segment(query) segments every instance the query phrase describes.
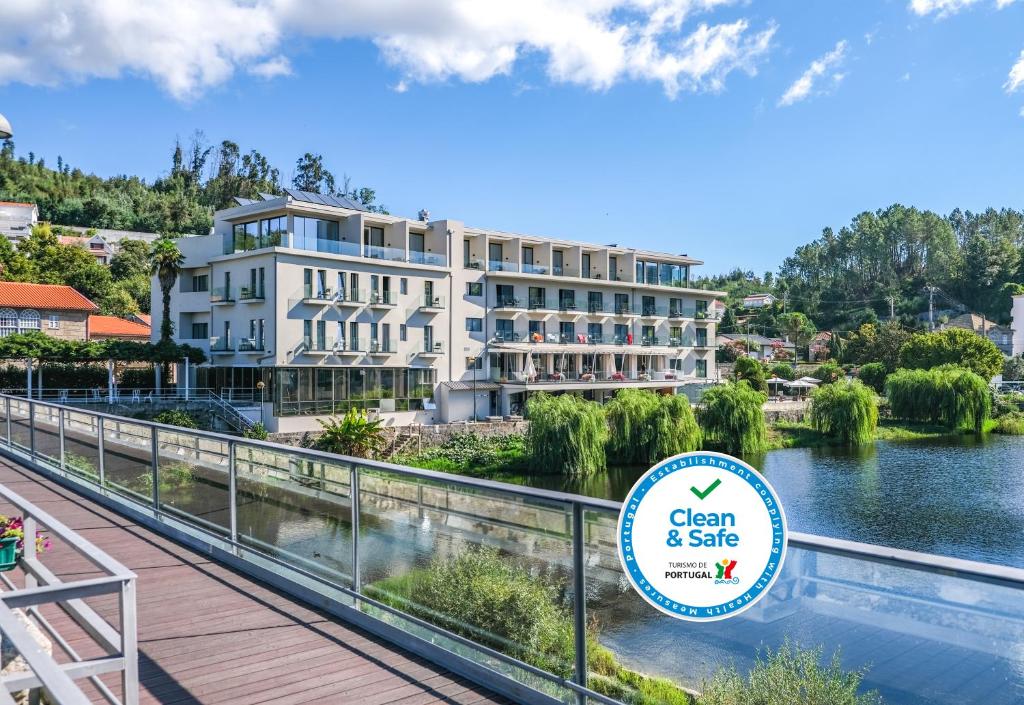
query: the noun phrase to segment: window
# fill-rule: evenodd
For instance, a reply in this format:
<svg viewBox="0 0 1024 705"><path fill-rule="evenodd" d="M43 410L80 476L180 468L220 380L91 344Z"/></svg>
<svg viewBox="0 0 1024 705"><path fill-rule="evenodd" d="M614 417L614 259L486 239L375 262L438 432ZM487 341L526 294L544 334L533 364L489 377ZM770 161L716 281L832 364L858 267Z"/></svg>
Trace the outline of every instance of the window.
<svg viewBox="0 0 1024 705"><path fill-rule="evenodd" d="M575 327L574 322L559 322L559 331L562 342L575 342Z"/></svg>
<svg viewBox="0 0 1024 705"><path fill-rule="evenodd" d="M629 326L625 324L615 324L614 329L614 342L618 344L625 344L627 341L629 333Z"/></svg>
<svg viewBox="0 0 1024 705"><path fill-rule="evenodd" d="M354 254L350 252L342 252L340 243L339 222L296 216L293 219L293 231L294 238L293 247L306 250L327 252L337 254Z"/></svg>
<svg viewBox="0 0 1024 705"><path fill-rule="evenodd" d="M609 256L609 274L608 279L614 281L619 280L618 271L618 256Z"/></svg>
<svg viewBox="0 0 1024 705"><path fill-rule="evenodd" d="M602 324L598 323L588 323L588 333L589 342L601 342L603 334Z"/></svg>
<svg viewBox="0 0 1024 705"><path fill-rule="evenodd" d="M498 340L507 341L511 341L515 340L513 321L509 319L499 319L495 321L495 336Z"/></svg>
<svg viewBox="0 0 1024 705"><path fill-rule="evenodd" d="M467 282L467 296L471 296L478 297L483 296L483 282Z"/></svg>
<svg viewBox="0 0 1024 705"><path fill-rule="evenodd" d="M466 370L483 370L483 359L482 355L477 357L466 357Z"/></svg>
<svg viewBox="0 0 1024 705"><path fill-rule="evenodd" d="M209 289L209 274L205 274L201 275L192 275L192 287L191 291L196 292L207 292Z"/></svg>
<svg viewBox="0 0 1024 705"><path fill-rule="evenodd" d="M699 358L696 362L695 375L699 378L707 378L707 361Z"/></svg>
<svg viewBox="0 0 1024 705"><path fill-rule="evenodd" d="M603 296L602 292L588 292L588 312L595 313L602 312L604 307L603 302Z"/></svg>
<svg viewBox="0 0 1024 705"><path fill-rule="evenodd" d="M552 273L556 275L563 275L563 261L564 255L563 251L555 250L552 254L553 256L552 265Z"/></svg>
<svg viewBox="0 0 1024 705"><path fill-rule="evenodd" d="M644 316L652 316L656 314L656 305L654 296L642 296L642 311Z"/></svg>
<svg viewBox="0 0 1024 705"><path fill-rule="evenodd" d="M50 314L48 318L49 326L48 324L49 329L59 329L60 325L60 317L56 314Z"/></svg>
<svg viewBox="0 0 1024 705"><path fill-rule="evenodd" d="M399 335L400 341L405 342L407 341L407 324L400 324L399 329Z"/></svg>
<svg viewBox="0 0 1024 705"><path fill-rule="evenodd" d="M546 295L545 288L541 287L529 287L528 292L528 301L530 310L542 309L546 307Z"/></svg>
<svg viewBox="0 0 1024 705"><path fill-rule="evenodd" d="M575 291L570 289L559 289L559 308L562 310L576 310L575 297Z"/></svg>
<svg viewBox="0 0 1024 705"><path fill-rule="evenodd" d="M587 253L583 254L582 255L581 276L584 278L592 278L591 265L591 255Z"/></svg>
<svg viewBox="0 0 1024 705"><path fill-rule="evenodd" d="M478 318L466 317L466 330L469 332L482 332L483 328L483 323L482 318Z"/></svg>
<svg viewBox="0 0 1024 705"><path fill-rule="evenodd" d="M41 319L40 315L37 311L30 309L26 309L21 312L19 318L19 332L32 331L38 331L41 327Z"/></svg>
<svg viewBox="0 0 1024 705"><path fill-rule="evenodd" d="M195 340L201 340L209 338L208 329L208 322L193 322L192 325L191 337Z"/></svg>
<svg viewBox="0 0 1024 705"><path fill-rule="evenodd" d="M495 305L498 307L514 307L519 304L514 295L514 287L511 285L496 285L495 290Z"/></svg>
<svg viewBox="0 0 1024 705"><path fill-rule="evenodd" d="M12 309L6 308L0 310L0 338L17 332L18 320L17 312Z"/></svg>
<svg viewBox="0 0 1024 705"><path fill-rule="evenodd" d="M463 259L465 268L469 268L471 263L470 250L470 240L464 240L463 245Z"/></svg>
<svg viewBox="0 0 1024 705"><path fill-rule="evenodd" d="M303 269L303 298L312 298L313 294L313 271L310 267Z"/></svg>
<svg viewBox="0 0 1024 705"><path fill-rule="evenodd" d="M400 279L400 294L405 296L408 292L408 279L404 277Z"/></svg>
<svg viewBox="0 0 1024 705"><path fill-rule="evenodd" d="M629 313L630 311L629 295L625 294L615 293L615 313L620 314Z"/></svg>

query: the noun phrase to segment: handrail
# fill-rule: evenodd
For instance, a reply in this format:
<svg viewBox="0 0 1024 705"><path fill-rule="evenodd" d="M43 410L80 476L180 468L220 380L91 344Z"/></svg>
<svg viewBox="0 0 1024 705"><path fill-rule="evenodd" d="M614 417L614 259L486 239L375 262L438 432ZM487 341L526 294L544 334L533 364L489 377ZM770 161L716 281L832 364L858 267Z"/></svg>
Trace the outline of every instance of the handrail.
<svg viewBox="0 0 1024 705"><path fill-rule="evenodd" d="M64 478L83 486L100 486L99 496L113 498L108 485L99 479L77 475L36 451L35 424L40 409L49 408L61 413L59 431L63 446L65 411L94 418L98 446L103 434L98 429L125 424L146 428L154 444L152 456L155 489L159 466L157 434L172 433L196 439L197 444L204 439L221 444L221 450L206 451L227 459L207 468L225 475L222 481L228 488L228 532L225 526L205 525L181 510L162 505L157 491L148 499L117 493L117 501L155 518L155 531L177 527L203 546L225 546L229 556L256 571L269 562L290 573L280 579L295 585L314 583L350 596L359 605L374 607L452 643L475 648L486 661L542 677L557 686L599 702L616 702L589 689L586 677L586 573L606 570L583 559L587 550L587 531L594 528L585 512L594 511L614 519L623 504L618 502L352 457L251 439L237 439L206 431L187 429L10 396L0 396L0 409L6 408L9 425L12 407L18 406L17 423L27 414L32 443L12 444L10 433L0 443L12 453L34 460L42 469L58 468ZM542 522L512 529L545 531L571 542L571 550L556 560L571 570L575 585L572 597L577 674L570 681L412 614L366 595L362 587L360 509L375 496L389 497L403 503L424 503L422 490L419 499L381 493L380 477L375 470L396 479L407 478L420 484L420 490L444 485L445 499L430 499L422 507L480 521L499 522L501 508L488 503L521 502L542 515ZM311 560L285 561L270 548L257 545L238 536L238 480L249 481L253 468L261 468L272 486L279 471L293 477L293 469L305 462L318 463L340 470L341 476L311 475L306 479L322 484L310 486L309 498L316 501L334 501L343 512L351 512L351 574L343 575L334 569L328 574ZM789 546L930 574L1024 590L1024 569L1007 567L806 534L790 532ZM276 454L280 459L247 456L251 449ZM550 519L565 515L565 525L554 526ZM496 679L510 677L507 670L496 670ZM327 481L337 486L337 492L325 491ZM467 507L466 498L481 500ZM197 466L207 467L200 459ZM448 499L449 488L454 502Z"/></svg>
<svg viewBox="0 0 1024 705"><path fill-rule="evenodd" d="M6 702L2 695L34 688L44 688L55 705L85 705L91 701L74 681L88 678L111 705L137 705L139 699L135 588L136 574L51 515L0 484L0 502L11 505L22 515L25 540L29 553L19 561L25 575L25 585L19 589L8 576L0 576L6 590L0 592L0 629L28 665L29 672L12 672L0 678L0 702ZM71 549L105 574L101 577L63 581L44 565L39 555L34 553L34 539L39 529L61 540L60 546ZM104 652L103 656L83 659L38 608L44 604L56 604L94 640ZM43 651L25 627L16 610L24 610L27 619L33 619L70 658L70 663L60 664L49 654ZM120 632L84 602L85 597L118 593ZM122 695L119 699L98 676L121 671Z"/></svg>

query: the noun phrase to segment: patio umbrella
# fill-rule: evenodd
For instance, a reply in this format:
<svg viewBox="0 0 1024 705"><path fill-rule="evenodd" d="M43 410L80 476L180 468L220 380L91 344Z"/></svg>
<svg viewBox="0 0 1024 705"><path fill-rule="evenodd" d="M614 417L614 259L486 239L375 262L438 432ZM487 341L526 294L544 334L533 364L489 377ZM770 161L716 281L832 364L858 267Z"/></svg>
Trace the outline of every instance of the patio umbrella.
<svg viewBox="0 0 1024 705"><path fill-rule="evenodd" d="M805 376L795 381L809 383L813 385L821 384L821 380L809 376Z"/></svg>
<svg viewBox="0 0 1024 705"><path fill-rule="evenodd" d="M533 357L531 353L526 353L523 371L524 378L528 381L536 377L537 373L533 360Z"/></svg>
<svg viewBox="0 0 1024 705"><path fill-rule="evenodd" d="M777 377L773 377L766 380L766 383L771 384L785 384L789 382L789 380L783 378Z"/></svg>
<svg viewBox="0 0 1024 705"><path fill-rule="evenodd" d="M811 382L802 379L791 382L787 382L784 386L791 389L796 389L806 394L806 390L816 388L817 385Z"/></svg>
<svg viewBox="0 0 1024 705"><path fill-rule="evenodd" d="M606 374L610 377L618 372L616 365L614 353L606 353L605 365L606 369Z"/></svg>

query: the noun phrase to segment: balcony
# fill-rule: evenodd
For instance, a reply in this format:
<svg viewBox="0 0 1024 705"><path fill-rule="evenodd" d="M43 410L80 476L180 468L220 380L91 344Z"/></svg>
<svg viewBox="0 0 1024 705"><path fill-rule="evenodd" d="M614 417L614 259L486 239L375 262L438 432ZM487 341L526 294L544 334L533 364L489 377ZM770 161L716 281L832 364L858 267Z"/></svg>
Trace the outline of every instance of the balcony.
<svg viewBox="0 0 1024 705"><path fill-rule="evenodd" d="M233 354L235 351L233 342L229 336L217 336L209 338L209 350L211 355L226 355Z"/></svg>
<svg viewBox="0 0 1024 705"><path fill-rule="evenodd" d="M334 338L323 336L318 336L314 337L310 336L304 336L301 342L296 348L296 352L314 356L325 356L333 353L335 348Z"/></svg>
<svg viewBox="0 0 1024 705"><path fill-rule="evenodd" d="M333 349L334 355L343 356L357 355L363 352L359 337L339 338L335 343Z"/></svg>
<svg viewBox="0 0 1024 705"><path fill-rule="evenodd" d="M366 303L368 299L366 291L357 289L342 289L337 292L333 299L334 306L344 307L359 307Z"/></svg>
<svg viewBox="0 0 1024 705"><path fill-rule="evenodd" d="M524 301L517 297L505 297L497 300L493 307L495 310L512 311L521 311L526 309Z"/></svg>
<svg viewBox="0 0 1024 705"><path fill-rule="evenodd" d="M531 311L557 311L558 307L555 299L535 298L531 298L528 303L528 309Z"/></svg>
<svg viewBox="0 0 1024 705"><path fill-rule="evenodd" d="M370 308L385 308L397 305L397 293L390 291L370 291L369 298L369 304Z"/></svg>
<svg viewBox="0 0 1024 705"><path fill-rule="evenodd" d="M375 259L393 262L404 262L407 258L405 249L379 246L367 246L366 248L365 256L370 259Z"/></svg>
<svg viewBox="0 0 1024 705"><path fill-rule="evenodd" d="M259 303L265 301L265 293L263 288L241 287L239 294L239 301L242 303Z"/></svg>
<svg viewBox="0 0 1024 705"><path fill-rule="evenodd" d="M446 306L445 298L440 296L423 296L418 302L417 309L423 313L439 313L445 310Z"/></svg>
<svg viewBox="0 0 1024 705"><path fill-rule="evenodd" d="M210 290L210 295L209 299L211 304L219 305L230 304L234 304L235 300L232 291L230 287L217 287Z"/></svg>
<svg viewBox="0 0 1024 705"><path fill-rule="evenodd" d="M615 304L613 308L613 312L615 316L639 316L639 311L629 304Z"/></svg>
<svg viewBox="0 0 1024 705"><path fill-rule="evenodd" d="M423 357L434 357L444 355L444 345L442 341L435 341L425 340L423 347L417 354Z"/></svg>
<svg viewBox="0 0 1024 705"><path fill-rule="evenodd" d="M443 267L447 267L448 263L447 256L443 254L429 252L413 251L409 251L408 262L414 264Z"/></svg>
<svg viewBox="0 0 1024 705"><path fill-rule="evenodd" d="M463 266L466 269L483 270L485 266L485 262L481 259L470 258L465 260Z"/></svg>
<svg viewBox="0 0 1024 705"><path fill-rule="evenodd" d="M333 289L329 287L321 288L309 287L305 287L293 295L289 300L289 306L300 304L324 307L332 304L335 298Z"/></svg>
<svg viewBox="0 0 1024 705"><path fill-rule="evenodd" d="M247 338L239 340L237 349L240 354L252 354L263 353L265 349L264 341L250 338Z"/></svg>
<svg viewBox="0 0 1024 705"><path fill-rule="evenodd" d="M668 309L667 307L655 304L645 304L640 307L640 316L643 318L664 318L668 316Z"/></svg>
<svg viewBox="0 0 1024 705"><path fill-rule="evenodd" d="M388 356L397 353L397 339L374 339L370 341L368 353L372 356Z"/></svg>
<svg viewBox="0 0 1024 705"><path fill-rule="evenodd" d="M321 238L295 238L292 245L295 249L356 257L362 257L362 248L361 243Z"/></svg>
<svg viewBox="0 0 1024 705"><path fill-rule="evenodd" d="M549 270L547 266L538 264L524 263L522 266L522 272L528 274L547 275Z"/></svg>
<svg viewBox="0 0 1024 705"><path fill-rule="evenodd" d="M519 267L518 263L506 261L500 261L488 260L488 271L495 272L519 272Z"/></svg>

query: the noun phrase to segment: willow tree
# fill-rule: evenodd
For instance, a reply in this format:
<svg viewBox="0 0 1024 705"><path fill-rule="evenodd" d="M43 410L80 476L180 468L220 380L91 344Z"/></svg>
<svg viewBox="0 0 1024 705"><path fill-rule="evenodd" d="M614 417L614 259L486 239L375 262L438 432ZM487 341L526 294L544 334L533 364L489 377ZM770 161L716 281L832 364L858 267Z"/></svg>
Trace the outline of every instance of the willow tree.
<svg viewBox="0 0 1024 705"><path fill-rule="evenodd" d="M874 391L860 381L855 380L848 382L842 381L822 386L812 394L810 415L812 426L820 432L849 445L865 445L873 442L878 419L878 398Z"/></svg>
<svg viewBox="0 0 1024 705"><path fill-rule="evenodd" d="M727 383L710 387L701 397L697 418L706 442L728 453L754 454L766 451L768 434L763 409L768 395L754 389L744 381Z"/></svg>
<svg viewBox="0 0 1024 705"><path fill-rule="evenodd" d="M913 421L940 424L952 429L968 430L980 433L991 414L991 393L984 379L970 370L947 365L928 370L914 369L900 369L887 377L885 387L892 415L896 418Z"/></svg>
<svg viewBox="0 0 1024 705"><path fill-rule="evenodd" d="M652 464L666 457L700 448L701 435L689 402L685 396L673 395L661 395L645 390L628 389L619 391L611 402L605 407L610 433L608 444L609 455L616 462L626 464Z"/></svg>
<svg viewBox="0 0 1024 705"><path fill-rule="evenodd" d="M528 399L527 414L530 423L526 438L527 453L534 468L563 473L572 476L585 476L605 469L607 465L605 445L609 436L604 411L600 405L571 394L555 396L540 393Z"/></svg>

